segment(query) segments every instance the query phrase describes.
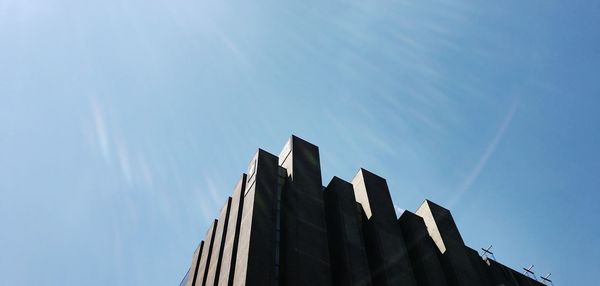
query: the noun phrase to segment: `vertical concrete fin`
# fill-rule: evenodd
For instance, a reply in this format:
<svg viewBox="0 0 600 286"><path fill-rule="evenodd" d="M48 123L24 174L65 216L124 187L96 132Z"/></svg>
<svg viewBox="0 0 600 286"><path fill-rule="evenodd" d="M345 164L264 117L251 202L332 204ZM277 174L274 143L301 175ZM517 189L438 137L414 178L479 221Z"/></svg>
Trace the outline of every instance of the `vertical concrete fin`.
<svg viewBox="0 0 600 286"><path fill-rule="evenodd" d="M427 228L429 234L438 248L440 253L443 254L446 252L446 246L444 242L444 239L441 234L436 221L430 208L430 205L432 205L432 202L425 200L420 207L416 210L416 214L423 218Z"/></svg>
<svg viewBox="0 0 600 286"><path fill-rule="evenodd" d="M357 208L351 184L335 176L328 185L325 190L324 196L325 200L325 209L329 242L330 261L333 285L367 286L372 285L368 260L364 244L363 230L361 225L360 214Z"/></svg>
<svg viewBox="0 0 600 286"><path fill-rule="evenodd" d="M219 215L218 221L220 222L217 226L213 245L212 254L209 266L206 283L205 284L209 286L216 285L218 281L222 258L224 246L226 239L231 203L231 197L229 197L226 203L222 208Z"/></svg>
<svg viewBox="0 0 600 286"><path fill-rule="evenodd" d="M237 253L236 255L234 280L233 285L276 285L276 261L275 236L276 232L275 225L276 221L278 162L277 157L259 148L259 150L251 161L243 195L243 204Z"/></svg>
<svg viewBox="0 0 600 286"><path fill-rule="evenodd" d="M322 182L320 164L319 148L316 146L294 135L292 135L285 145L280 154L279 159L279 165L285 168L292 181L297 185L301 185L307 188L303 191L308 195L314 196L315 195L320 196Z"/></svg>
<svg viewBox="0 0 600 286"><path fill-rule="evenodd" d="M282 245L282 280L284 285L331 285L331 280L328 245L319 156L318 147L298 137L292 135L280 154L279 161L280 166L286 169L288 176L282 190Z"/></svg>
<svg viewBox="0 0 600 286"><path fill-rule="evenodd" d="M465 250L465 245L452 216L450 211L428 200L426 200L419 208L416 213L423 218L430 236L436 244L441 254L441 261L450 284L465 286L477 286L482 285L480 279L470 261Z"/></svg>
<svg viewBox="0 0 600 286"><path fill-rule="evenodd" d="M419 286L443 286L448 285L446 280L444 271L439 258L438 249L429 235L425 223L421 217L409 211L405 211L398 220L407 248L415 276Z"/></svg>
<svg viewBox="0 0 600 286"><path fill-rule="evenodd" d="M235 271L235 261L239 237L239 223L241 219L243 204L243 197L242 195L244 191L246 180L246 174L242 174L235 187L231 198L230 215L229 213L227 232L225 236L226 238L224 244L221 266L219 270L220 274L216 280L216 285L223 286L228 286L233 285L233 279Z"/></svg>
<svg viewBox="0 0 600 286"><path fill-rule="evenodd" d="M209 228L206 234L204 241L205 241L204 250L202 253L199 264L199 268L197 278L193 286L204 286L206 281L208 271L212 254L212 250L214 242L215 232L219 220L215 219Z"/></svg>
<svg viewBox="0 0 600 286"><path fill-rule="evenodd" d="M361 168L353 179L352 182L354 189L356 199L363 207L366 214L369 219L373 216L378 217L378 220L391 222L396 220L396 215L390 193L385 179Z"/></svg>
<svg viewBox="0 0 600 286"><path fill-rule="evenodd" d="M201 256L202 255L205 242L201 241L194 254L192 261L192 265L190 268L191 272L192 270L191 276L186 283L186 286L192 286L196 284L196 283L199 267Z"/></svg>
<svg viewBox="0 0 600 286"><path fill-rule="evenodd" d="M361 168L352 181L355 197L362 206L368 219L365 224L365 239L367 252L369 256L369 260L372 278L375 285L417 285L413 272L409 257L401 230L398 224L391 196L385 179Z"/></svg>

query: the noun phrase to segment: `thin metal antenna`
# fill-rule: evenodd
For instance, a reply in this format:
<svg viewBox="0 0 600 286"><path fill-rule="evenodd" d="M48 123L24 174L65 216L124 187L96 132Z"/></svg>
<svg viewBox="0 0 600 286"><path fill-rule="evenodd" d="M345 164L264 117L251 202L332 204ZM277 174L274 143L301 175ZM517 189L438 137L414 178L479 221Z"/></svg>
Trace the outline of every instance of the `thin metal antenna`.
<svg viewBox="0 0 600 286"><path fill-rule="evenodd" d="M551 273L548 273L545 277L543 276L541 277L542 281L545 285L554 285L552 281L552 280L549 279L550 275L551 277Z"/></svg>
<svg viewBox="0 0 600 286"><path fill-rule="evenodd" d="M536 277L534 272L532 270L534 266L533 264L528 268L524 268L522 269L526 272L523 273L527 276L529 276L537 280L537 277Z"/></svg>
<svg viewBox="0 0 600 286"><path fill-rule="evenodd" d="M491 259L496 260L493 252L491 252L492 246L491 244L487 249L481 248L483 252L482 257L483 258L493 258Z"/></svg>

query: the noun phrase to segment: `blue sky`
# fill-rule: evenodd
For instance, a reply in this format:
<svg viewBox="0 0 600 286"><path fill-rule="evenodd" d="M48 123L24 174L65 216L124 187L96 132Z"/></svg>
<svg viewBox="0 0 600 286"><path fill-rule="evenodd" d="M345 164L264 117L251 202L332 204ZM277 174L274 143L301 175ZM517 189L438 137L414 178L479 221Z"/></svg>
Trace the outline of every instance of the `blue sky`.
<svg viewBox="0 0 600 286"><path fill-rule="evenodd" d="M258 147L277 154L292 132L320 146L324 185L334 175L349 180L361 166L387 178L396 206L414 211L426 197L451 209L467 244L477 249L493 244L497 259L517 269L534 263L538 274L552 273L556 285L592 285L597 280L600 228L600 151L600 82L597 75L600 64L600 5L594 1L330 1L165 1L71 1L0 0L0 267L0 285L176 285L187 270L194 249Z"/></svg>

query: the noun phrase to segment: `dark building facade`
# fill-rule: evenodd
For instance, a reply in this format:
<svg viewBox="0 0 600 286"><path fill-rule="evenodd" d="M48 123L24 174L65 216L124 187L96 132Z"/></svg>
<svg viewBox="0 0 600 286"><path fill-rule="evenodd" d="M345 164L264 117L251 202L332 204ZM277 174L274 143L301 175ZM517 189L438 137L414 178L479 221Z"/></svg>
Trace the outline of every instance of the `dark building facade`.
<svg viewBox="0 0 600 286"><path fill-rule="evenodd" d="M543 284L492 259L481 257L478 252L465 245L449 210L427 200L414 212L406 211L397 218L386 180L362 168L350 183L335 176L325 188L322 184L318 147L292 135L278 157L260 149L251 160L247 173L241 175L231 197L227 199L218 217L213 222L193 254L189 269L180 285L191 286L269 286L310 286L333 285L372 286L539 286Z"/></svg>

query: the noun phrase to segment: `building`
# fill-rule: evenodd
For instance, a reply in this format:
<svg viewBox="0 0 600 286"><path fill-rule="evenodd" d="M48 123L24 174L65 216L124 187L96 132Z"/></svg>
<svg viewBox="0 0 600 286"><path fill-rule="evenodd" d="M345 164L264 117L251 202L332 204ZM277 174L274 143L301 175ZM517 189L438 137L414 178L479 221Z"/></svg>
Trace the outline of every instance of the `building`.
<svg viewBox="0 0 600 286"><path fill-rule="evenodd" d="M482 258L479 253L465 245L449 210L427 200L414 212L406 211L397 219L386 180L362 168L350 183L335 176L325 188L322 184L318 147L293 135L278 156L259 149L250 162L247 174L242 174L233 191L192 256L190 267L181 284L186 286L297 285L345 285L368 286L391 285L414 286L538 286L543 284L490 258Z"/></svg>

